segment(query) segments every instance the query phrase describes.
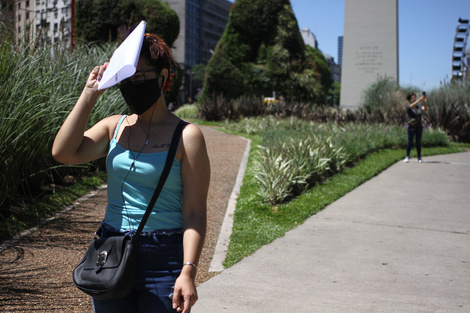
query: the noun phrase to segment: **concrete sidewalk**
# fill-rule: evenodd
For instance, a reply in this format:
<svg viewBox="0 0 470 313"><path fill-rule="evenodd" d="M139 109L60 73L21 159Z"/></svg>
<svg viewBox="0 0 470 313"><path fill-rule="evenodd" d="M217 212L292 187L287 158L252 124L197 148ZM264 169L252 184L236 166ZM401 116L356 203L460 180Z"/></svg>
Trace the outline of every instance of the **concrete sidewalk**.
<svg viewBox="0 0 470 313"><path fill-rule="evenodd" d="M231 312L235 313L254 312L286 313L297 312L388 312L470 312L470 152L456 154L427 157L421 165L414 159L408 164L399 162L337 201L295 229L198 287L199 299L191 313Z"/></svg>

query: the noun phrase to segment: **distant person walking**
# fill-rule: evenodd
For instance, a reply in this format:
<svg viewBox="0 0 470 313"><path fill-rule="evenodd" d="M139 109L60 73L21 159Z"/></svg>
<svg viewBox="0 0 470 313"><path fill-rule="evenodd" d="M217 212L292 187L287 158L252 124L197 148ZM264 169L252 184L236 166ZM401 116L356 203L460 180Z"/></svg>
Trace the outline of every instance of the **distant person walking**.
<svg viewBox="0 0 470 313"><path fill-rule="evenodd" d="M416 94L410 93L407 97L408 102L406 105L406 109L408 117L408 141L406 147L406 156L404 160L405 163L408 163L410 159L410 152L413 145L414 138L416 138L416 146L418 161L420 163L424 162L421 157L421 140L423 131L422 120L422 113L427 110L427 98L425 93L423 91L423 94L420 98L416 99ZM424 105L420 106L420 101L423 101Z"/></svg>

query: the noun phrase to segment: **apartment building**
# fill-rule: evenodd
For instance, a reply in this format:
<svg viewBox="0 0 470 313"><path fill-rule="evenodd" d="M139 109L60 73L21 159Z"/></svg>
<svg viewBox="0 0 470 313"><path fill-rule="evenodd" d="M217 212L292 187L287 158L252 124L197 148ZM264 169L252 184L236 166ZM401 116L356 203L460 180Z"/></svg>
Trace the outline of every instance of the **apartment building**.
<svg viewBox="0 0 470 313"><path fill-rule="evenodd" d="M228 20L229 13L233 3L226 0L165 0L177 14L180 20L180 30L179 35L173 45L173 53L184 73L184 92L185 102L189 101L192 102L195 95L201 87L199 82L194 81L193 76L192 67L198 64L207 64L214 51L217 44L220 38L223 34Z"/></svg>
<svg viewBox="0 0 470 313"><path fill-rule="evenodd" d="M40 47L59 44L68 47L72 44L72 19L74 0L2 0L0 3L1 19L3 26L12 30L18 41L34 40L38 40Z"/></svg>

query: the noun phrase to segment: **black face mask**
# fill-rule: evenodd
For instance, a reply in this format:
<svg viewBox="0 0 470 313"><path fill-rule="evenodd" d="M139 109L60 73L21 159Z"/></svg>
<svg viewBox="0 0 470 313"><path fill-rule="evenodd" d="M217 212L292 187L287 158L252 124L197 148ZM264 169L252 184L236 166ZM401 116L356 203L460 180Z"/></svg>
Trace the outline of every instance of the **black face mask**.
<svg viewBox="0 0 470 313"><path fill-rule="evenodd" d="M158 79L151 79L144 82L140 84L135 84L129 81L124 84L119 86L122 95L128 106L133 113L140 115L147 111L161 96L161 89L158 83Z"/></svg>

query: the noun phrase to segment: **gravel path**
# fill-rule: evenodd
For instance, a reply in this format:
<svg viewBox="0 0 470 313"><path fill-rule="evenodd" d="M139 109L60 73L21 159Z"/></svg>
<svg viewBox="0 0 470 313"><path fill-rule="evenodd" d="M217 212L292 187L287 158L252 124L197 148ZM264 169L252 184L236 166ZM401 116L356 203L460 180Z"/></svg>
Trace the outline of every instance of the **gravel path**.
<svg viewBox="0 0 470 313"><path fill-rule="evenodd" d="M71 276L73 268L82 256L93 234L104 215L106 203L106 189L97 192L95 196L79 204L75 208L64 213L7 249L0 253L0 312L92 312L91 299L74 287ZM212 171L208 202L208 225L206 241L201 258L197 280L198 285L207 280L215 274L208 271L225 213L226 207L234 186L240 165L247 143L245 139L236 136L225 134L208 127L200 126L206 138Z"/></svg>

